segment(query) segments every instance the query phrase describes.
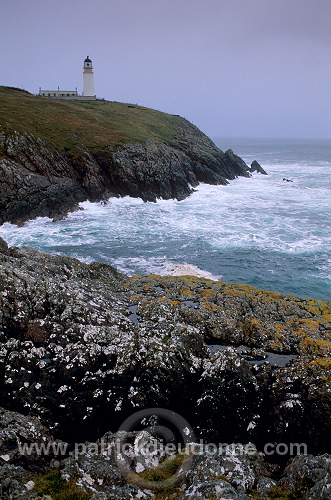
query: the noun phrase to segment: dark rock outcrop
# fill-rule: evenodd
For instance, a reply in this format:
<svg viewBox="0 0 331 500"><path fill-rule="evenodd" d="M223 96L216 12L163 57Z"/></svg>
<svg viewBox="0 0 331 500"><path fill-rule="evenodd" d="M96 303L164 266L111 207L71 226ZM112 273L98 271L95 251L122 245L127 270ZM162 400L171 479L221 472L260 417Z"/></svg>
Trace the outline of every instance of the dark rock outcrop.
<svg viewBox="0 0 331 500"><path fill-rule="evenodd" d="M29 417L0 408L1 431L0 436L0 494L2 500L10 500L14 498L25 500L47 499L53 496L43 496L40 478L48 478L48 493L52 494L50 477L57 478L53 493L62 493L62 498L67 498L65 492L68 484L68 497L74 498L72 488L91 500L131 500L137 498L155 499L154 491L162 491L162 478L155 471L161 470L163 463L172 458L146 452L147 448L141 446L142 440L148 447L157 439L145 431L107 433L95 442L80 443L74 448L68 443L56 441L38 418ZM283 472L279 466L268 463L264 454L257 451L251 443L244 445L229 445L223 449L215 450L200 448L198 453L192 454L189 471L177 482L180 471L173 466L166 491L170 495L163 494L163 498L180 499L216 499L229 498L239 500L281 498L302 498L306 500L314 500L318 498L329 498L330 493L331 455L299 455L289 460ZM131 481L121 474L121 460L124 452L129 457L132 470ZM124 451L117 444L124 439L132 445ZM154 473L154 480L149 479L153 475L143 475L144 472ZM30 450L39 450L39 453L30 453Z"/></svg>
<svg viewBox="0 0 331 500"><path fill-rule="evenodd" d="M250 172L256 172L260 173L264 175L268 175L267 173L259 163L255 160L251 163Z"/></svg>
<svg viewBox="0 0 331 500"><path fill-rule="evenodd" d="M0 224L9 221L20 224L26 220L39 216L60 217L73 210L77 210L79 202L86 200L97 201L111 197L128 195L141 198L145 201L154 201L158 198L170 199L172 198L183 199L192 193L194 188L201 182L212 184L225 184L239 175L250 176L248 166L236 155L223 152L215 146L213 142L198 129L184 119L176 120L175 126L177 134L170 145L157 139L147 139L145 144L133 142L118 147L104 146L90 150L85 144L76 145L74 152L60 152L56 149L52 148L39 138L29 133L8 132L0 127Z"/></svg>
<svg viewBox="0 0 331 500"><path fill-rule="evenodd" d="M247 167L246 163L237 155L230 149L225 152L225 156L230 168L235 174L235 176L239 176L250 177L249 169Z"/></svg>

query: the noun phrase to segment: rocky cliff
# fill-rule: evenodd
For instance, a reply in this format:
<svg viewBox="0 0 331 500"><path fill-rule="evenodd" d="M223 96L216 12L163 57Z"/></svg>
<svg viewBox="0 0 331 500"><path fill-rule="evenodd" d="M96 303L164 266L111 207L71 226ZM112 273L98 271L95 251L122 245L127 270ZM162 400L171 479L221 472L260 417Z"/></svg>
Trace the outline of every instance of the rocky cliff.
<svg viewBox="0 0 331 500"><path fill-rule="evenodd" d="M25 482L35 471L50 470L53 457L19 456L18 442L31 442L46 439L62 439L72 443L99 439L105 432L116 431L125 418L141 408L168 408L184 416L203 440L219 443L254 442L261 451L265 443L306 443L308 453L325 453L331 450L331 303L285 296L242 285L233 285L194 277L124 276L110 266L95 263L88 265L71 258L45 255L30 249L8 248L5 242L0 240L0 388L4 410L0 411L2 477ZM186 477L188 492L180 491L178 498L219 498L228 491L231 498L246 499L255 488L276 488L282 464L272 463L258 453L251 458L200 457ZM108 461L107 475L103 457L96 458L87 454L76 461L66 455L58 464L64 477L82 477L80 485L91 492L114 488L113 493L94 498L139 498L122 492L125 487L118 470ZM288 498L318 498L330 482L330 458L325 457L300 457L289 463L282 480L289 492ZM294 490L305 492L306 496L290 496Z"/></svg>
<svg viewBox="0 0 331 500"><path fill-rule="evenodd" d="M6 221L21 223L25 220L39 216L59 217L78 207L78 203L85 200L98 201L114 196L128 195L141 198L146 201L154 201L158 198L168 199L173 198L182 199L188 196L199 183L224 184L238 176L250 176L249 169L245 163L231 151L224 153L195 126L177 115L170 115L138 106L103 101L87 102L53 101L17 90L0 86L0 224Z"/></svg>

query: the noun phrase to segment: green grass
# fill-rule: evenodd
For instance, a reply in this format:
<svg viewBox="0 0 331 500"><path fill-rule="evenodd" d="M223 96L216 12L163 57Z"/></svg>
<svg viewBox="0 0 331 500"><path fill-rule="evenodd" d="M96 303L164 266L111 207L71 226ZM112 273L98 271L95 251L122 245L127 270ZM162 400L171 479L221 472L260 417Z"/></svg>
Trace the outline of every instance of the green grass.
<svg viewBox="0 0 331 500"><path fill-rule="evenodd" d="M155 485L154 491L155 500L175 500L180 497L182 492L178 486L169 483L167 488L165 484L176 472L182 464L184 457L182 454L169 458L159 464L159 466L152 470L147 470L135 476L136 480L132 481L135 484L139 484L143 489L146 485L143 480L150 482L150 487L154 481ZM50 500L89 500L92 495L80 489L76 485L76 479L72 478L68 482L61 478L60 472L57 468L43 475L38 475L33 478L35 485L31 493L41 497L49 497ZM300 500L313 484L303 485L302 489L298 491L291 491L280 486L275 486L268 491L268 498L271 500ZM261 495L255 490L251 493L253 498L257 500L261 499ZM159 480L164 483L159 490L158 485ZM211 500L215 497L210 497Z"/></svg>
<svg viewBox="0 0 331 500"><path fill-rule="evenodd" d="M106 146L112 148L134 141L144 144L148 137L160 140L169 144L173 143L176 133L176 124L180 123L183 119L178 116L164 113L141 106L100 100L94 101L69 101L53 100L33 95L19 89L0 86L0 125L7 131L29 132L45 141L49 147L63 151L74 152L77 144L84 144L93 152L94 148L101 149Z"/></svg>
<svg viewBox="0 0 331 500"><path fill-rule="evenodd" d="M168 457L155 468L150 470L146 470L138 474L132 471L126 478L126 482L129 484L135 484L140 487L152 490L156 496L156 500L162 500L166 498L173 499L177 498L176 493L178 489L176 471L177 473L184 460L185 456L183 453L178 455Z"/></svg>
<svg viewBox="0 0 331 500"><path fill-rule="evenodd" d="M60 472L57 468L45 474L36 476L33 479L35 485L31 493L39 497L48 497L52 500L89 500L92 494L87 493L77 487L75 478L70 479L68 482L61 478ZM168 487L164 487L163 483L162 491L158 491L158 481L164 482L169 479L173 476L182 464L184 459L184 455L176 455L178 456L168 458L161 463L153 470L147 470L134 477L138 478L142 481L133 481L133 484L137 484L144 488L146 483L143 481L155 482L155 500L175 500L179 496L178 488L174 485L169 483Z"/></svg>
<svg viewBox="0 0 331 500"><path fill-rule="evenodd" d="M52 500L88 500L91 496L91 495L78 488L75 483L75 479L68 480L68 482L61 478L59 470L56 469L51 471L44 475L36 476L34 479L35 486L31 493L41 496L50 496Z"/></svg>
<svg viewBox="0 0 331 500"><path fill-rule="evenodd" d="M184 458L184 455L177 455L174 457L170 457L166 459L162 462L154 469L150 470L146 470L139 474L140 477L149 481L155 482L162 481L166 480L172 477L177 471L183 462Z"/></svg>

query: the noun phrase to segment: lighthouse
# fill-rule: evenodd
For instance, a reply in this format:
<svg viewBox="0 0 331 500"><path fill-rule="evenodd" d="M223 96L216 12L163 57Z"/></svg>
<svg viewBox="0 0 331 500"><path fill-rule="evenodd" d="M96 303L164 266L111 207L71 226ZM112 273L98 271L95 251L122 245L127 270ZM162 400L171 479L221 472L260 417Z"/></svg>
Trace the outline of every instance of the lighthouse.
<svg viewBox="0 0 331 500"><path fill-rule="evenodd" d="M86 97L90 96L91 97L95 97L94 90L94 76L92 62L88 55L87 57L84 61L83 78L83 96Z"/></svg>
<svg viewBox="0 0 331 500"><path fill-rule="evenodd" d="M92 62L88 55L84 61L83 76L83 92L80 96L77 91L77 86L75 90L60 90L59 86L56 90L42 90L40 86L39 91L39 96L55 99L68 100L76 100L91 101L96 100L96 96L94 93L94 75Z"/></svg>

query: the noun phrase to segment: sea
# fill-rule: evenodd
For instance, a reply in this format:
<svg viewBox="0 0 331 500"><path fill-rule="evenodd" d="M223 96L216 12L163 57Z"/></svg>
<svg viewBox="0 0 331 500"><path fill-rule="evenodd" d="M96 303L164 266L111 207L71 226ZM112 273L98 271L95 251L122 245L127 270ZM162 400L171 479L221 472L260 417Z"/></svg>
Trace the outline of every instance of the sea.
<svg viewBox="0 0 331 500"><path fill-rule="evenodd" d="M89 263L96 261L110 264L128 275L156 273L163 275L192 274L231 283L244 283L260 289L316 299L331 300L331 140L214 138L214 142L224 151L230 148L249 164L256 159L269 175L254 173L251 178L237 178L225 186L199 185L194 193L183 201L163 200L152 203L129 197L111 199L105 203L81 202L81 209L56 222L46 218L37 218L20 227L5 222L0 228L0 236L12 246L29 246L46 253L68 255Z"/></svg>

